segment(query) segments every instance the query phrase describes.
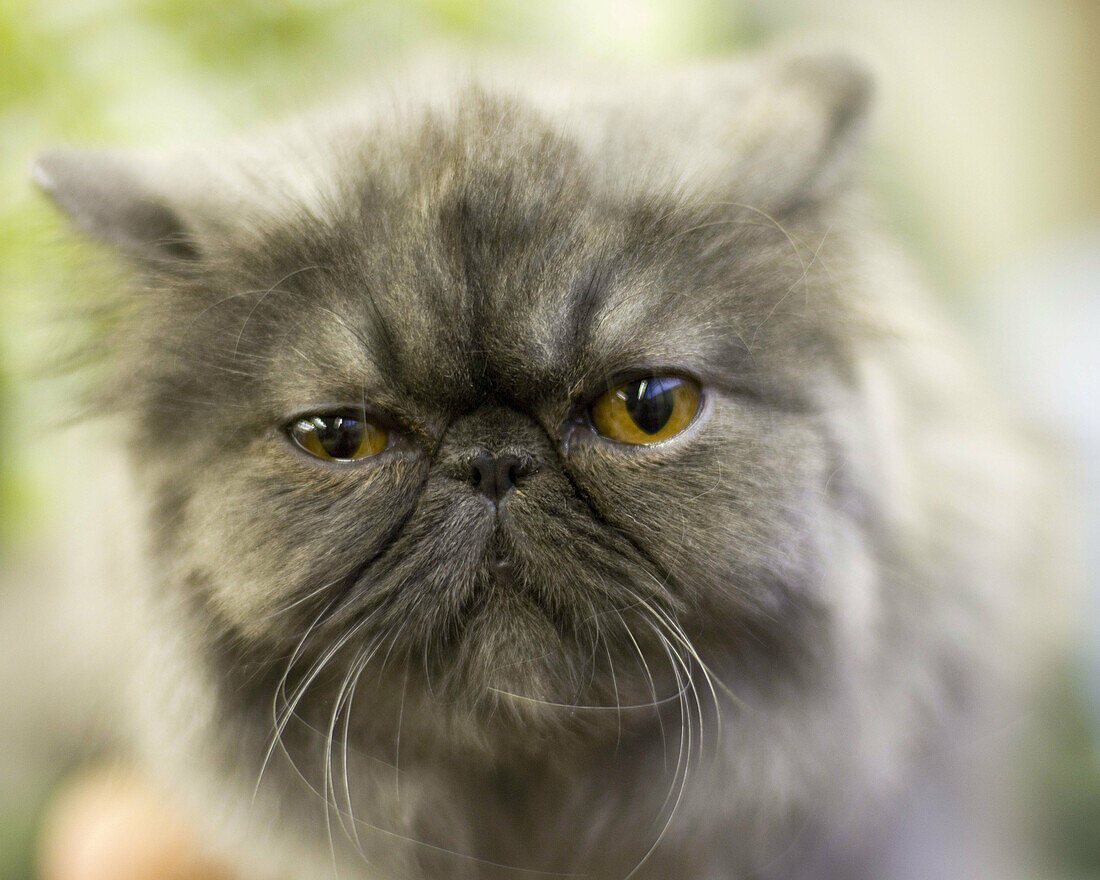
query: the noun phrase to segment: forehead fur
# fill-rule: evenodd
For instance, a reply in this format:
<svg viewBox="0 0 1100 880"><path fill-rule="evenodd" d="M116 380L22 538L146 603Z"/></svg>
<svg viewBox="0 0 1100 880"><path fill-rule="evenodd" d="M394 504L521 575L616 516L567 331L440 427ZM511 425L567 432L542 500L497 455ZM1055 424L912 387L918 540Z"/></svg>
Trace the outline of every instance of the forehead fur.
<svg viewBox="0 0 1100 880"><path fill-rule="evenodd" d="M154 310L152 331L183 354L169 368L190 371L205 388L220 375L239 394L244 376L292 397L362 392L452 409L467 409L488 396L526 404L573 398L628 370L654 368L688 371L735 390L781 387L780 373L837 353L831 325L834 295L818 242L794 238L823 234L822 207L811 204L778 220L752 206L693 195L653 183L621 193L607 188L577 140L530 107L471 88L449 115L429 110L399 125L361 131L355 144L345 130L326 144L326 164L309 169L323 181L308 198L288 199L279 212L243 212L237 226L205 241L207 259L183 278L165 277L166 308ZM285 192L289 188L277 179L250 183ZM174 401L181 398L176 378L166 381Z"/></svg>
<svg viewBox="0 0 1100 880"><path fill-rule="evenodd" d="M483 75L474 87L433 79L426 89L402 89L205 153L192 151L157 157L107 153L52 153L39 158L35 180L84 231L115 246L141 272L139 297L125 308L124 344L103 347L128 352L118 399L145 409L155 419L240 404L248 392L258 420L286 417L286 409L358 393L445 415L489 397L530 406L576 399L626 371L658 369L691 373L719 388L787 399L798 396L813 371L842 362L854 327L845 214L847 171L867 101L867 77L847 59L830 55L777 55L713 68L662 73L623 88L599 79L535 86Z"/></svg>

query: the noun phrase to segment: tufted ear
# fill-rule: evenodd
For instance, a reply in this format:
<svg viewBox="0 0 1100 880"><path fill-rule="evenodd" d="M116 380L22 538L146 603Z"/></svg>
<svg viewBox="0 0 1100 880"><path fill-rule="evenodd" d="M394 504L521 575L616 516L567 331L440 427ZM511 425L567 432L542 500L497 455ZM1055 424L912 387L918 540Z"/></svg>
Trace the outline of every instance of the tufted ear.
<svg viewBox="0 0 1100 880"><path fill-rule="evenodd" d="M157 169L149 163L133 156L106 152L57 151L44 153L36 159L32 171L33 180L71 220L81 232L110 245L137 261L166 268L185 265L199 258L194 232L157 182Z"/></svg>
<svg viewBox="0 0 1100 880"><path fill-rule="evenodd" d="M828 195L848 180L861 146L873 90L870 73L858 62L845 54L813 52L765 57L729 121L729 137L735 188L742 198L780 210Z"/></svg>
<svg viewBox="0 0 1100 880"><path fill-rule="evenodd" d="M532 99L552 119L561 121L575 136L578 146L600 173L597 180L618 191L635 192L642 172L651 171L654 179L701 196L746 203L763 210L780 212L799 204L829 196L848 183L857 164L871 104L872 77L863 63L840 51L801 48L767 52L755 57L720 63L706 62L677 70L629 71L620 77L587 75L577 79L568 93L560 85L535 89Z"/></svg>

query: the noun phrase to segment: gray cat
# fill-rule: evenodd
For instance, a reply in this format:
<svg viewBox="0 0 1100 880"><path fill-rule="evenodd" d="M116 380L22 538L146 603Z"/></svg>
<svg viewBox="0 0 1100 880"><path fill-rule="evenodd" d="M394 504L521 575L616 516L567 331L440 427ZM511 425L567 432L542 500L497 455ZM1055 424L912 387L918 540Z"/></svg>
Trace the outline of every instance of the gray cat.
<svg viewBox="0 0 1100 880"><path fill-rule="evenodd" d="M854 878L996 876L959 790L971 744L998 718L1022 585L1033 578L1045 487L1038 460L934 318L908 268L877 236L854 179L870 84L859 66L834 54L784 54L616 84L515 85L490 75L386 91L346 112L320 116L220 150L161 157L56 152L39 158L36 180L83 232L112 246L134 271L105 343L112 377L96 399L125 423L146 573L115 592L140 610L126 663L125 735L136 757L206 818L211 847L230 854L248 880L339 878Z"/></svg>

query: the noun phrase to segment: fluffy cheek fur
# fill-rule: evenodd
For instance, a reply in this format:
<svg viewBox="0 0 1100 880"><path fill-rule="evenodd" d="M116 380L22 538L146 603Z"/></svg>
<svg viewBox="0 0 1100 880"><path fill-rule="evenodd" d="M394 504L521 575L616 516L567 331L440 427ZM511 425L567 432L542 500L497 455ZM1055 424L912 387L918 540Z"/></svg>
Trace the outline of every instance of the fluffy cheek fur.
<svg viewBox="0 0 1100 880"><path fill-rule="evenodd" d="M188 597L201 601L214 626L256 645L283 646L297 642L317 610L332 602L370 561L382 553L413 508L428 466L419 458L394 456L351 473L346 469L319 467L295 452L283 438L269 438L231 454L212 454L206 467L190 474L184 500L172 520L160 528L173 550L174 568Z"/></svg>
<svg viewBox="0 0 1100 880"><path fill-rule="evenodd" d="M825 440L810 417L770 406L756 400L714 392L708 417L693 437L658 450L626 455L597 443L584 444L575 454L578 481L602 516L633 536L654 565L649 577L659 577L695 614L697 627L726 633L721 640L729 645L729 633L747 626L778 627L789 623L798 608L811 606L820 599L822 547L832 514L828 500L829 477L834 469ZM655 468L664 478L654 479Z"/></svg>

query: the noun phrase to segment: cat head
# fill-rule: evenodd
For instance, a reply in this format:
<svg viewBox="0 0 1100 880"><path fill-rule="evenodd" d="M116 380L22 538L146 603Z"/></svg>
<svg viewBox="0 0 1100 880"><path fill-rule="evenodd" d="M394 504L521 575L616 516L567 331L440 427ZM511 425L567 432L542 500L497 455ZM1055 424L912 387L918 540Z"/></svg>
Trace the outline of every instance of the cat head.
<svg viewBox="0 0 1100 880"><path fill-rule="evenodd" d="M226 677L264 667L331 707L365 669L397 675L408 698L493 723L615 729L614 705L656 703L682 693L701 666L778 666L815 649L830 535L844 512L842 454L828 428L827 395L846 381L857 311L849 300L846 215L852 156L867 105L867 76L844 58L800 54L656 80L631 95L592 87L563 101L490 85L452 89L445 100L411 101L398 112L386 99L221 151L159 157L60 152L39 158L36 180L82 231L120 251L136 272L111 349L118 366L110 399L129 417L134 461L152 500L152 544L165 593L189 608Z"/></svg>

